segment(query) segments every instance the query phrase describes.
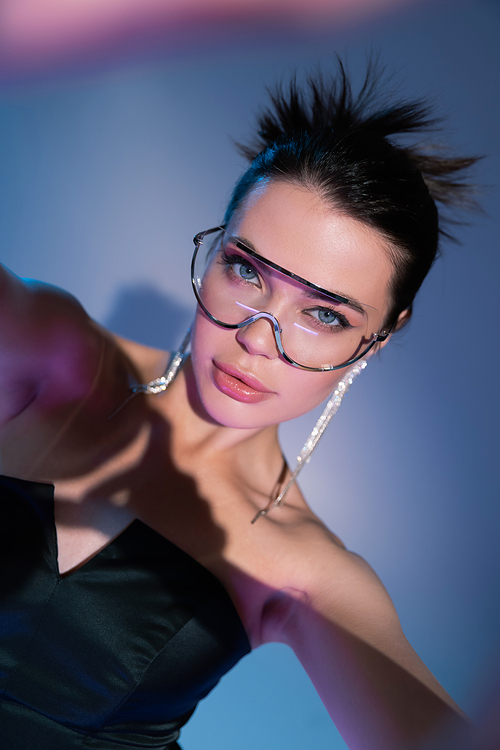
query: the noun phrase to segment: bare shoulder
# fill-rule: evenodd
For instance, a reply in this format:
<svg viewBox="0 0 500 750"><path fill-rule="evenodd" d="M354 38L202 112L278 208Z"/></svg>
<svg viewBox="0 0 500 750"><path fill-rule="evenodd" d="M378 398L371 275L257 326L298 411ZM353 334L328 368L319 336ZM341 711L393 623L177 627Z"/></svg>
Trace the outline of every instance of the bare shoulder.
<svg viewBox="0 0 500 750"><path fill-rule="evenodd" d="M287 585L275 588L265 604L261 631L263 641L278 641L290 646L306 670L337 726L345 722L347 728L359 721L360 708L368 695L367 710L372 710L373 705L384 706L390 716L401 716L420 731L433 716L440 720L461 712L420 659L404 635L396 610L386 590L369 564L358 555L339 545L320 521L312 518L297 526L294 542L295 556L293 565L288 561Z"/></svg>
<svg viewBox="0 0 500 750"><path fill-rule="evenodd" d="M86 390L94 377L100 354L100 334L80 304L71 294L51 285L30 280L22 280L2 267L0 271L0 345L3 355L0 364L0 422L8 422L34 402L40 403L51 400L55 394L61 399L77 397Z"/></svg>
<svg viewBox="0 0 500 750"><path fill-rule="evenodd" d="M141 382L147 382L161 376L167 367L171 355L168 351L148 346L110 332L110 335L117 347L125 356L127 360L131 363Z"/></svg>
<svg viewBox="0 0 500 750"><path fill-rule="evenodd" d="M288 640L287 628L298 613L316 614L360 635L376 623L388 627L399 628L399 621L393 604L385 588L373 569L361 556L349 550L313 513L305 515L288 529L286 546L289 554L284 555L280 578L285 585L276 589L270 596L265 609L265 640Z"/></svg>
<svg viewBox="0 0 500 750"><path fill-rule="evenodd" d="M164 352L127 341L111 333L94 321L75 297L64 290L43 282L20 278L0 265L0 396L0 425L9 425L25 412L41 409L45 415L54 409L86 399L95 390L97 381L104 397L110 398L118 380L127 381L127 371L140 381L153 379L169 356Z"/></svg>

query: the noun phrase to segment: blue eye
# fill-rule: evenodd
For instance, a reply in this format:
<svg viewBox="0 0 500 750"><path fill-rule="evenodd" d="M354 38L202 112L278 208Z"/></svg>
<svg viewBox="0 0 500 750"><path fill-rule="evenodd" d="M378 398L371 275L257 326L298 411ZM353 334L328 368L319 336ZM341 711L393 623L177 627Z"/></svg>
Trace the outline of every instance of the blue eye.
<svg viewBox="0 0 500 750"><path fill-rule="evenodd" d="M307 311L317 326L323 328L323 330L336 331L352 328L351 325L344 315L331 308L323 307L318 307Z"/></svg>
<svg viewBox="0 0 500 750"><path fill-rule="evenodd" d="M238 279L251 284L260 286L260 275L253 265L240 255L229 255L224 252L222 255L221 260L222 264Z"/></svg>
<svg viewBox="0 0 500 750"><path fill-rule="evenodd" d="M331 324L339 325L340 323L338 316L333 310L326 308L321 308L317 310L318 320L322 323L328 325L333 325Z"/></svg>
<svg viewBox="0 0 500 750"><path fill-rule="evenodd" d="M241 278L247 281L252 281L258 279L258 275L255 269L251 265L244 263L239 263L237 262L232 265L236 273L241 276Z"/></svg>

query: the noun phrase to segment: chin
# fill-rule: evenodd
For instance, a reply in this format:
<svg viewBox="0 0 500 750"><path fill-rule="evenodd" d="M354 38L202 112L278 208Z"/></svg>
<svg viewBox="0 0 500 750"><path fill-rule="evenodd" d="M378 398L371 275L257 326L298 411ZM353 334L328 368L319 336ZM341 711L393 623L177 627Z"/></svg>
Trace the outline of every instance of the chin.
<svg viewBox="0 0 500 750"><path fill-rule="evenodd" d="M277 413L273 419L274 410L269 408L269 402L253 403L247 403L236 400L217 390L214 385L210 390L216 392L206 393L200 393L200 400L206 413L212 421L222 426L229 428L255 430L278 424L281 420Z"/></svg>
<svg viewBox="0 0 500 750"><path fill-rule="evenodd" d="M283 397L274 393L267 399L258 403L247 403L236 400L230 396L218 390L214 383L208 383L206 388L201 387L198 393L204 411L213 423L222 426L235 429L250 430L264 429L294 419L311 411L320 404L328 397L329 393L316 402L305 404L300 408L299 395L289 400L288 404L284 403Z"/></svg>

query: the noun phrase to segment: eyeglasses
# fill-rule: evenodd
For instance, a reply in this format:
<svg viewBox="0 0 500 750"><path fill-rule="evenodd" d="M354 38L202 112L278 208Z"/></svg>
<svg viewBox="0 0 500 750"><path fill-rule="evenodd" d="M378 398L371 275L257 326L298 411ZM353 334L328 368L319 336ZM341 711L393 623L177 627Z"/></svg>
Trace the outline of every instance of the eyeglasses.
<svg viewBox="0 0 500 750"><path fill-rule="evenodd" d="M279 354L291 365L311 371L327 371L343 368L362 358L375 344L386 340L391 330L374 333L370 330L369 311L374 309L322 288L266 259L221 227L216 227L197 234L194 238L195 247L191 266L192 286L198 302L209 319L219 326L228 329L241 329L261 319L267 319L272 327Z"/></svg>

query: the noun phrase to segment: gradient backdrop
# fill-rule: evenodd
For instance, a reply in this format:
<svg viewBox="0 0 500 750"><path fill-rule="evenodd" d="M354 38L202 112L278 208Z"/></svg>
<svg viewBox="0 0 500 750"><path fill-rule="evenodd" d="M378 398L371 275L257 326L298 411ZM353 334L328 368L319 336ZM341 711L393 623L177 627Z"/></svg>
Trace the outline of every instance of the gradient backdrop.
<svg viewBox="0 0 500 750"><path fill-rule="evenodd" d="M234 23L191 35L187 29L170 48L82 68L3 84L0 93L0 260L20 275L51 281L73 292L93 316L119 333L156 346L171 347L178 343L193 311L188 268L194 233L220 222L232 185L244 167L230 140L249 134L254 112L265 99L265 88L298 67L300 71L320 62L328 69L335 51L345 56L356 80L360 80L367 51L375 49L409 95L430 95L451 125L450 143L468 153L487 154L476 173L485 190L482 202L488 215L475 217L471 226L457 228L463 245L448 244L421 293L412 324L357 381L300 482L313 508L349 547L365 557L383 580L395 603L409 640L454 698L473 715L495 681L499 658L500 606L498 400L500 269L498 221L500 30L500 4L493 0L403 3L376 13L342 17L299 30L290 26ZM261 750L345 747L297 660L286 647L271 644L246 658L199 708L181 738L184 750ZM292 462L315 419L311 415L282 427L282 444Z"/></svg>

